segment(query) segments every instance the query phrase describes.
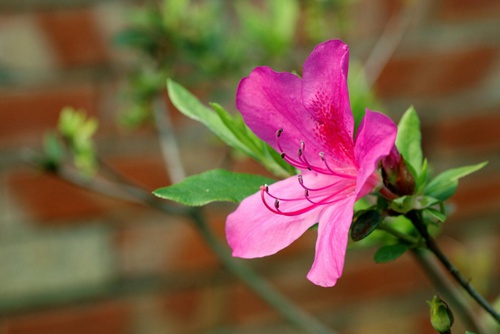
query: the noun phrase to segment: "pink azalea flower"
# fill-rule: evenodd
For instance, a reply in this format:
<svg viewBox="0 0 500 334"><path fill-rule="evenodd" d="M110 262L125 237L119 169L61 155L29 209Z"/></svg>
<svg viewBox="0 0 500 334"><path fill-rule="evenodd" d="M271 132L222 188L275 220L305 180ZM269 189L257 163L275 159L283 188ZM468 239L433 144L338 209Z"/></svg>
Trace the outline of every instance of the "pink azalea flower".
<svg viewBox="0 0 500 334"><path fill-rule="evenodd" d="M349 232L355 201L375 189L381 181L376 171L380 159L389 154L394 144L397 130L393 122L385 115L368 110L358 129L356 139L353 139L354 123L349 101L347 85L348 59L348 46L338 40L331 40L317 46L305 62L302 78L290 73L276 73L268 67L258 67L240 82L237 93L236 104L246 123L260 138L268 143L282 155L283 159L298 169L300 174L261 188L259 192L242 201L236 211L228 216L226 224L227 239L235 257L254 258L271 255L288 246L313 225L318 223L318 235L314 262L307 276L310 281L321 286L333 286L342 273Z"/></svg>

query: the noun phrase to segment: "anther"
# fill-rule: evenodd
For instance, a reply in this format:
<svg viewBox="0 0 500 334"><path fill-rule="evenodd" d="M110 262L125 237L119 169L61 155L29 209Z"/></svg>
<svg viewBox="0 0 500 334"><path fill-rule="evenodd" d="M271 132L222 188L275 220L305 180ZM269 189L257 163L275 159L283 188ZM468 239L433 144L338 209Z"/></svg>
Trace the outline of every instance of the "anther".
<svg viewBox="0 0 500 334"><path fill-rule="evenodd" d="M279 199L276 199L274 205L275 208L278 209L279 209Z"/></svg>
<svg viewBox="0 0 500 334"><path fill-rule="evenodd" d="M284 131L281 127L278 131L277 129L276 136L276 137L280 137L281 133Z"/></svg>

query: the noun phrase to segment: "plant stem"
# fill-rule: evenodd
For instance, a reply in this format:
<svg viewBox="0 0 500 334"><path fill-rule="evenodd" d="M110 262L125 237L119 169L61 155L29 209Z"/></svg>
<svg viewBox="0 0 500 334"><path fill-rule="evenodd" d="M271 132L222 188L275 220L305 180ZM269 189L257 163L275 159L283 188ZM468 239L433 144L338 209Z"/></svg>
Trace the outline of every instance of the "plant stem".
<svg viewBox="0 0 500 334"><path fill-rule="evenodd" d="M179 146L174 131L172 122L168 108L165 101L160 94L153 100L153 113L157 130L163 158L168 170L170 177L172 183L178 183L184 179L186 175L184 167L182 163Z"/></svg>
<svg viewBox="0 0 500 334"><path fill-rule="evenodd" d="M426 226L423 221L420 211L413 210L408 212L407 216L424 239L427 248L432 252L451 275L484 310L488 313L500 324L500 316L496 311L481 294L479 294L466 278L458 270L441 250L428 231Z"/></svg>
<svg viewBox="0 0 500 334"><path fill-rule="evenodd" d="M386 223L384 222L379 225L379 229L380 229L407 243L411 245L417 246L419 244L419 240L401 232L393 228Z"/></svg>
<svg viewBox="0 0 500 334"><path fill-rule="evenodd" d="M377 80L383 70L396 50L402 40L404 35L417 15L422 4L418 2L410 2L406 1L400 13L394 15L388 20L384 29L381 35L376 42L364 64L365 75L367 83L367 87L371 88Z"/></svg>
<svg viewBox="0 0 500 334"><path fill-rule="evenodd" d="M444 298L445 300L450 302L454 309L458 313L459 317L467 328L472 331L479 333L487 333L487 331L471 309L469 303L464 298L462 294L452 282L447 278L446 274L443 270L437 263L435 259L430 257L430 253L427 251L420 248L416 248L411 250L415 258L425 271L438 291Z"/></svg>
<svg viewBox="0 0 500 334"><path fill-rule="evenodd" d="M83 177L80 173L62 165L54 174L64 181L96 193L121 200L144 204L168 214L178 214L186 216L191 219L198 231L209 247L218 257L224 265L230 272L243 281L246 285L280 314L291 324L307 333L328 334L336 334L333 330L328 328L296 306L259 276L255 271L235 260L208 227L199 209L170 205L163 200L159 200L146 191L133 185L112 182L107 180Z"/></svg>

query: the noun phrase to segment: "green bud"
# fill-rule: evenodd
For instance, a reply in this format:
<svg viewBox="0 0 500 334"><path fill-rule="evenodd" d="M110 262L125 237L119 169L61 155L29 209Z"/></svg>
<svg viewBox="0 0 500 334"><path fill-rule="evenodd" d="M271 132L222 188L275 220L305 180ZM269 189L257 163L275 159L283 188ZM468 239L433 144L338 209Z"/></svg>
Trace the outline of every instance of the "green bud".
<svg viewBox="0 0 500 334"><path fill-rule="evenodd" d="M384 219L384 215L376 210L370 210L360 213L359 217L355 217L355 219L351 227L351 237L353 241L359 241L365 238L373 232L381 223Z"/></svg>
<svg viewBox="0 0 500 334"><path fill-rule="evenodd" d="M445 301L438 296L434 296L433 300L427 302L430 306L430 317L431 323L435 330L441 333L451 333L451 327L454 321L454 318L450 308Z"/></svg>

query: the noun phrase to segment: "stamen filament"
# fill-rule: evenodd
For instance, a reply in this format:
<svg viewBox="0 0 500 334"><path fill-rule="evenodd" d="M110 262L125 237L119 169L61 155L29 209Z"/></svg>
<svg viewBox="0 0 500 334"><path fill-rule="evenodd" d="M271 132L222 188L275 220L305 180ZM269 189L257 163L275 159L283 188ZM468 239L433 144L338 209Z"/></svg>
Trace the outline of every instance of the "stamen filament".
<svg viewBox="0 0 500 334"><path fill-rule="evenodd" d="M299 215L308 211L317 206L318 205L313 205L303 208L299 210L288 212L284 212L280 210L279 209L279 203L277 208L276 206L276 200L275 203L275 208L273 208L269 205L265 199L264 194L265 194L265 190L261 187L261 197L263 202L267 209L276 214L278 214L286 216L294 216Z"/></svg>
<svg viewBox="0 0 500 334"><path fill-rule="evenodd" d="M299 174L298 177L299 184L305 189L309 191L320 191L329 188L338 184L342 181L341 180L334 182L323 187L317 188L312 188L305 186L303 179L303 176Z"/></svg>

